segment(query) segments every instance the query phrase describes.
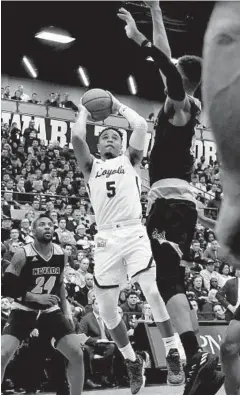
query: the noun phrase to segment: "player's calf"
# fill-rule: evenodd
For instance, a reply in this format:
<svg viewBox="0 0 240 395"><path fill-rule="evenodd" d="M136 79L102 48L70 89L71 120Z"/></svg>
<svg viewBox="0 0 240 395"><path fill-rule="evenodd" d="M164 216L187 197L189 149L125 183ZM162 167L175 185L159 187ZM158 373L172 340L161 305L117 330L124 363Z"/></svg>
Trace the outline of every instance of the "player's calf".
<svg viewBox="0 0 240 395"><path fill-rule="evenodd" d="M3 335L1 339L1 380L3 380L6 368L8 364L12 358L18 347L20 342L19 341L18 339L13 336L9 335Z"/></svg>

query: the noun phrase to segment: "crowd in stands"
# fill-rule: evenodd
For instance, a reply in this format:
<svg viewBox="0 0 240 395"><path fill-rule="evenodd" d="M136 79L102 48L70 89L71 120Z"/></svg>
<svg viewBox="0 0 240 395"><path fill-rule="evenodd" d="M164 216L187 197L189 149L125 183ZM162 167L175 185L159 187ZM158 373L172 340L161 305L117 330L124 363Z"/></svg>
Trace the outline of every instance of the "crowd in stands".
<svg viewBox="0 0 240 395"><path fill-rule="evenodd" d="M28 94L24 93L23 85L19 85L17 89L13 94L9 85L8 85L4 88L3 86L1 89L1 99L4 100L10 100L26 102L34 104L39 104L46 105L52 107L58 107L70 109L74 111L78 111L78 107L69 99L69 95L70 94L66 93L62 95L58 92L54 93L54 92L50 93L48 98L44 101L39 100L38 95L38 94L34 92L31 97Z"/></svg>
<svg viewBox="0 0 240 395"><path fill-rule="evenodd" d="M17 248L33 241L31 226L34 219L41 213L46 213L52 218L55 230L53 241L61 246L69 258L65 270L65 281L67 297L71 306L77 333L84 333L89 337L84 350L86 373L86 387L112 386L116 383L122 385L127 382L123 364L119 375L115 365L123 363L98 313L98 306L95 296L93 276L94 266L94 235L98 232L82 175L73 153L67 145L60 147L58 141L47 144L39 138L39 133L35 126L34 120L30 120L28 127L22 133L14 122L11 126L2 122L1 127L2 137L1 148L2 160L1 173L2 177L1 188L1 245L2 263L1 268L2 276ZM197 224L189 259L191 266L187 267L185 279L188 298L200 320L230 320L239 302L240 271L233 271L223 256L221 248L212 231ZM38 333L37 327L18 351L17 357L9 367L7 377L14 381L14 388L22 388L29 393L40 389L37 383L41 383L41 388L50 391L51 386L62 388L64 383L54 376L54 364L59 364L59 369L64 369L64 363L56 352L53 347L39 347ZM206 204L206 215L216 220L223 196L218 161L207 163L204 157L195 165L191 185L197 199ZM119 311L123 316L130 338L134 343L134 332L141 321L153 322L151 310L145 299L138 283L129 282L122 284L119 300ZM42 357L43 363L42 376L37 378L30 365L32 381L28 379L24 381L24 376L17 375L14 364L27 358L33 358L36 349L45 349L49 354ZM2 297L2 329L11 311L12 299ZM20 86L11 99L29 101ZM143 220L145 220L147 204L147 191L142 193ZM1 94L10 99L10 90L7 86ZM48 104L56 101L56 96L51 93ZM148 168L147 158L143 158L142 167ZM96 372L100 368L101 373L96 383ZM29 343L33 351L29 351ZM37 100L35 96L31 101ZM99 366L98 359L102 362Z"/></svg>

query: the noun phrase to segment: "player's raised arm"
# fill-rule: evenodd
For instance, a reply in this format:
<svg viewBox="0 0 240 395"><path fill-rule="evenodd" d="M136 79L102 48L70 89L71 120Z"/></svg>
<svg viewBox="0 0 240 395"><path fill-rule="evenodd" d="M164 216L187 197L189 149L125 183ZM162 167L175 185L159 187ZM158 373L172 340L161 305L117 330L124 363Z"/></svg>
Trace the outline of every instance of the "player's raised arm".
<svg viewBox="0 0 240 395"><path fill-rule="evenodd" d="M129 143L129 147L125 153L129 158L133 166L141 163L143 155L148 127L146 120L135 111L123 104L119 101L109 92L112 96L113 108L113 113L116 112L120 113L124 117L126 118L130 126L133 131L130 138Z"/></svg>
<svg viewBox="0 0 240 395"><path fill-rule="evenodd" d="M24 266L26 262L26 256L23 248L19 248L15 253L10 263L5 272L3 277L2 294L7 297L15 298L22 297L24 292L21 285L21 281L20 281L19 277Z"/></svg>
<svg viewBox="0 0 240 395"><path fill-rule="evenodd" d="M87 120L89 113L86 108L82 105L80 105L80 113L72 129L72 141L74 152L80 167L85 179L89 176L92 168L93 158L90 152L88 145L86 141L86 130Z"/></svg>
<svg viewBox="0 0 240 395"><path fill-rule="evenodd" d="M150 1L145 1L145 4L150 8L153 26L153 41L154 45L164 53L167 57L171 59L171 50L166 32L165 26L164 25L162 12L159 1L153 0L154 1L148 0ZM164 74L159 70L162 77L165 87L166 85L166 78Z"/></svg>
<svg viewBox="0 0 240 395"><path fill-rule="evenodd" d="M121 8L118 13L118 17L126 22L126 26L125 28L127 36L134 41L141 47L145 57L152 57L154 61L158 68L159 68L166 78L167 95L168 97L165 103L166 107L172 106L175 111L182 110L185 112L190 111L190 103L184 89L183 84L182 78L178 70L174 64L165 53L156 47L149 41L146 38L138 29L134 20L132 16L128 11L123 8Z"/></svg>

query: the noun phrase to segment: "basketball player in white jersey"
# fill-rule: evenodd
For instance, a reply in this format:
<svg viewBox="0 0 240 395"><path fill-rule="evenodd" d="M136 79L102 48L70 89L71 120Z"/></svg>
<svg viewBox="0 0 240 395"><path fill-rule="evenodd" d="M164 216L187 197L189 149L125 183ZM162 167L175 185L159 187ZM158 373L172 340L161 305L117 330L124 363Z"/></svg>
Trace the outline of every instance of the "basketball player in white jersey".
<svg viewBox="0 0 240 395"><path fill-rule="evenodd" d="M216 142L221 163L221 170L224 198L216 228L219 241L226 252L228 260L235 268L240 268L240 2L236 1L216 2L204 40L203 85L203 100ZM239 285L239 295L234 318L229 325L221 347L222 364L225 375L225 389L227 395L240 395L240 282Z"/></svg>
<svg viewBox="0 0 240 395"><path fill-rule="evenodd" d="M118 112L127 119L133 130L129 143L129 147L125 153L122 152L122 137L120 131L116 128L110 127L103 130L99 137L98 147L101 159L97 159L92 155L86 142L86 125L89 114L86 108L80 104L80 115L72 130L72 141L75 154L84 176L95 215L98 231L95 237L95 271L94 276L96 288L96 295L99 305L100 314L118 347L126 361L130 380L132 394L137 394L144 385L145 379L143 375L144 369L144 361L140 355L136 355L129 341L126 328L118 312L119 285L126 281L127 276L139 282L142 290L153 311L154 318L157 323L165 322L172 329L170 320L164 303L158 291L156 283L156 270L146 229L142 224L142 211L140 199L141 191L141 180L137 171L142 160L147 130L147 122L134 111L121 103L112 96L113 104L112 113ZM172 383L179 384L179 376L182 383L184 378L174 335L165 345L169 352L167 358ZM162 338L166 338L164 331Z"/></svg>

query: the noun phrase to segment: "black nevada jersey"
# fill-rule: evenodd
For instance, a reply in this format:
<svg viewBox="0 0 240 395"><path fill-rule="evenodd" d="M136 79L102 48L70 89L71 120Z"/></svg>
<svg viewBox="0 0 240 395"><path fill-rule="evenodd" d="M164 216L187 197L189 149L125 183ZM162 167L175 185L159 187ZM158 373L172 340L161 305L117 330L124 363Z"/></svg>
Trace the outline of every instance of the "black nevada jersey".
<svg viewBox="0 0 240 395"><path fill-rule="evenodd" d="M59 245L53 243L53 248L51 257L47 260L35 249L32 243L23 247L26 255L26 262L20 274L20 280L25 293L30 292L38 294L52 294L60 296L61 278L64 268L65 261L64 257L64 253L62 249ZM49 306L44 306L34 302L23 302L21 298L15 300L21 309L20 305L36 310L45 310L49 308Z"/></svg>

